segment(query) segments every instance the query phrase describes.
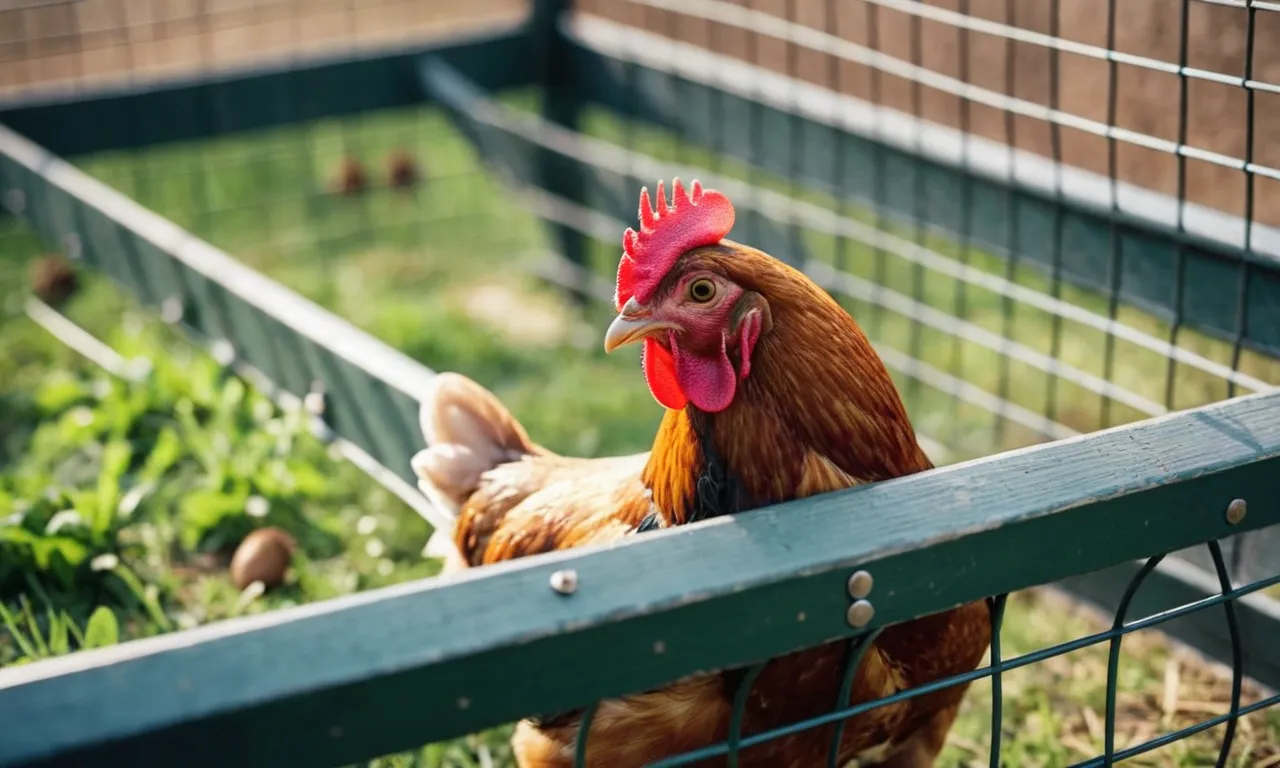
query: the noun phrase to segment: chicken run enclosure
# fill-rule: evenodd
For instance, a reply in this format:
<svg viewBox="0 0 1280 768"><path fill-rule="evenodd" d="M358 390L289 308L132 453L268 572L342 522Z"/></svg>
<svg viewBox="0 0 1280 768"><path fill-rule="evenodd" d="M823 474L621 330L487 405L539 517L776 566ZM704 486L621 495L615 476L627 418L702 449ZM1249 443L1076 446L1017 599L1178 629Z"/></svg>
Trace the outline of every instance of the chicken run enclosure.
<svg viewBox="0 0 1280 768"><path fill-rule="evenodd" d="M984 713L980 747L955 764L1024 765L1001 747L1031 721L1012 679L1029 667L1093 648L1106 656L1094 723L1097 751L1024 764L1097 766L1150 757L1183 740L1213 738L1209 764L1280 766L1280 751L1249 752L1241 734L1280 730L1280 246L1280 4L1240 0L562 0L407 3L394 0L206 0L136 3L77 0L0 6L0 257L28 237L109 278L260 388L303 401L329 439L434 524L441 518L417 490L410 459L423 445L417 403L439 365L440 346L376 336L378 312L403 311L419 323L457 322L413 295L450 274L528 273L591 332L567 342L568 355L600 356L624 228L635 225L638 190L678 175L724 192L738 208L732 237L797 266L838 299L866 331L898 385L934 471L583 549L552 553L0 670L0 765L343 765L533 717L576 709L588 722L602 699L655 688L698 671L742 669L727 737L659 765L752 765L753 747L814 728L832 741L866 711L968 682ZM872 701L850 701L853 677L868 644L886 626L985 598L997 629L1013 592L1050 584L1105 613L1108 628L1016 654L999 631L978 670ZM1133 734L1116 728L1126 700L1122 645L1155 629L1219 665L1227 700ZM839 697L823 715L765 730L743 727L751 683L770 658L837 640L848 645ZM638 388L631 409L647 414L633 441L584 445L582 453L647 449L659 408ZM93 335L32 298L27 313L69 342L94 349ZM536 337L537 313L499 296L514 332ZM529 378L522 357L470 376ZM589 385L560 381L609 429ZM396 146L413 158L383 167Z"/></svg>

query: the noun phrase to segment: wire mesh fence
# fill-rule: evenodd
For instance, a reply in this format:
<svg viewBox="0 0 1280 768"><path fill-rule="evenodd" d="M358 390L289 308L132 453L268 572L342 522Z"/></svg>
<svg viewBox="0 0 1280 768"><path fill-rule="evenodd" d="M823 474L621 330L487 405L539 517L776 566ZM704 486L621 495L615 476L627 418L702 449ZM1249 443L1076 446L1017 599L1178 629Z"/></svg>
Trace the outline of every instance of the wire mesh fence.
<svg viewBox="0 0 1280 768"><path fill-rule="evenodd" d="M1060 2L856 0L585 0L551 27L555 52L538 61L538 88L492 93L467 68L427 54L405 88L430 102L366 112L355 99L321 119L244 131L242 114L286 93L291 114L325 113L326 94L296 69L268 96L239 101L216 78L196 100L201 128L176 141L119 143L73 158L80 169L430 366L520 380L508 392L518 403L543 394L583 406L569 426L533 422L584 454L639 448L652 433L653 418L582 392L604 380L643 403L639 379L600 357L590 328L554 309L498 330L523 336L533 354L485 346L481 336L421 332L421 328L503 317L517 296L486 276L524 269L591 299L586 318L605 317L622 229L633 223L635 191L674 174L724 191L739 209L734 238L790 262L832 293L864 328L897 382L928 455L941 465L1154 417L1280 386L1280 212L1271 201L1280 166L1268 139L1279 122L1280 64L1264 41L1280 17L1269 4L1202 0ZM1247 686L1244 645L1260 615L1274 614L1280 534L1274 527L1145 561L1116 592L1110 629L1011 653L1001 643L1006 596L991 598L992 652L980 669L881 698L850 696L859 667L888 627L842 641L840 670L821 706L798 723L771 723L751 694L764 663L740 671L723 740L656 764L775 765L777 743L822 743L820 765L853 760L860 724L963 685L992 712L965 763L1022 764L1005 749L1034 712L1012 679L1030 666L1105 647L1105 675L1084 745L1051 757L1048 764L1112 765L1200 735L1192 757L1226 765L1263 765L1276 758L1275 696ZM136 85L160 71L212 74L221 68L327 51L358 60L389 42L418 46L429 33L520 12L522 4L497 2L428 10L409 3L153 3L116 8L84 1L0 13L17 21L0 57L9 93L52 80L80 87L118 71ZM1228 652L1230 699L1211 711L1123 734L1121 639L1174 622L1218 614ZM1197 565L1212 583L1208 593L1136 618L1130 608L1139 587L1175 559ZM186 118L135 101L120 101L120 135L182 134ZM370 87L368 74L349 67L322 82L342 93ZM422 291L441 282L459 286L461 304L422 302ZM136 288L164 299L145 266L134 264ZM621 426L604 436L581 424L615 416ZM570 713L585 735L598 706ZM592 739L578 737L575 763L588 765ZM1240 748L1239 722L1265 735Z"/></svg>
<svg viewBox="0 0 1280 768"><path fill-rule="evenodd" d="M594 99L617 110L668 94L688 108L638 116L651 126L664 120L673 149L649 132L643 150L667 165L637 165L612 152L610 171L627 168L639 183L678 171L695 175L691 159L779 195L762 199L744 187L738 196L801 236L780 251L815 260L817 273L869 330L887 364L900 376L918 428L959 458L1086 432L1276 385L1274 317L1264 298L1276 285L1274 216L1265 209L1278 164L1263 148L1275 124L1275 64L1262 41L1279 18L1264 5L1196 2L1080 3L718 2L644 1L583 3L574 30L583 46L621 59L611 86L627 95ZM1231 549L1232 564L1257 577L1270 573L1256 562L1269 537ZM680 143L692 139L711 149L710 156L681 155ZM871 139L871 147L829 138L825 129ZM636 151L635 133L612 133L614 144ZM936 161L959 174L919 166L912 158ZM1212 570L1207 557L1189 553L1203 569Z"/></svg>

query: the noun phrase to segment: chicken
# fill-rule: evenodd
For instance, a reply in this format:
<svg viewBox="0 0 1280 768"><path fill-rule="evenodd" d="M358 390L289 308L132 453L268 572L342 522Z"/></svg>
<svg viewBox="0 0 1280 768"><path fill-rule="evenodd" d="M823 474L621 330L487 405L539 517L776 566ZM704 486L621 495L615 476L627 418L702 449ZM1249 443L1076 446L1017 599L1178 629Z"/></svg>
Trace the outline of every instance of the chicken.
<svg viewBox="0 0 1280 768"><path fill-rule="evenodd" d="M640 201L641 230L625 232L614 303L620 312L605 334L606 351L641 342L644 374L652 396L667 409L649 455L593 460L557 458L535 447L495 401L453 417L455 445L422 465L427 477L454 476L449 492L461 509L456 542L470 562L486 562L626 535L633 530L673 526L931 469L892 381L860 328L836 302L803 274L760 251L725 239L733 224L733 207L725 197L694 182L688 195L677 178L671 205L658 184L659 210L653 210L646 189ZM660 689L602 701L592 717L587 759L590 766L630 768L722 741L728 736L734 695L742 672L694 675ZM977 667L991 640L986 604L977 602L884 629L861 660L849 703L866 701ZM922 768L934 765L967 686L957 686L867 712L847 722L837 764ZM838 642L773 659L758 674L747 700L742 732L747 735L828 713L836 702L846 643ZM512 739L521 768L572 766L582 711L521 721ZM745 768L802 768L825 765L834 725L805 730L743 749L738 763ZM434 421L427 440L444 435ZM725 765L722 757L698 765Z"/></svg>
<svg viewBox="0 0 1280 768"><path fill-rule="evenodd" d="M411 462L421 490L438 509L454 519L454 530L439 530L436 535L452 537L450 545L429 544L429 548L445 554L445 572L588 543L600 543L630 532L651 512L650 495L639 479L649 453L592 459L561 457L531 442L525 430L493 394L461 374L447 372L438 375L420 399L420 428L429 447L415 455Z"/></svg>

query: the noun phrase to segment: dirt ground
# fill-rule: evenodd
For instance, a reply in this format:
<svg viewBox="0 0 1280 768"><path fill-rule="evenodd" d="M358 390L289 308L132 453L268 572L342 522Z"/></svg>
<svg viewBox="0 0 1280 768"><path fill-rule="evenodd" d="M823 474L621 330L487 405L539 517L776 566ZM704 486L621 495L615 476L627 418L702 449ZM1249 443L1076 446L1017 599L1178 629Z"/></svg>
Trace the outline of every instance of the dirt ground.
<svg viewBox="0 0 1280 768"><path fill-rule="evenodd" d="M27 5L19 10L0 11L0 94L61 83L207 68L325 50L353 50L453 33L521 15L528 0L43 0L0 0L0 8ZM954 27L857 0L729 0L778 15L827 31L833 14L837 35L953 77L963 77L961 54L966 51L968 78L973 84L1103 123L1108 121L1111 69L1109 62ZM977 17L1097 46L1106 46L1108 2L1116 2L1115 49L1172 63L1179 62L1183 8L1188 20L1187 66L1235 76L1244 75L1249 11L1233 0L929 0L929 4L970 13ZM961 99L890 76L875 77L870 69L845 61L833 69L827 54L800 49L793 58L794 75L957 127L1106 175L1109 168L1107 139L1023 116L1007 122L1004 112L974 103L965 111ZM1238 158L1246 157L1249 100L1244 87L1188 79L1182 125L1182 87L1178 75L1118 63L1115 68L1117 126L1174 141L1183 128L1190 146ZM579 9L675 37L780 70L788 69L788 45L762 36L753 47L744 31L619 0L577 0ZM1242 171L1191 158L1184 163L1187 198L1240 215L1245 212L1247 179ZM1179 164L1173 155L1118 142L1116 164L1120 178L1170 194L1178 192ZM1255 91L1253 162L1280 169L1280 94ZM1253 79L1280 84L1280 13L1259 9L1254 26ZM1280 181L1255 178L1255 219L1280 226ZM1057 94L1051 85L1057 67Z"/></svg>

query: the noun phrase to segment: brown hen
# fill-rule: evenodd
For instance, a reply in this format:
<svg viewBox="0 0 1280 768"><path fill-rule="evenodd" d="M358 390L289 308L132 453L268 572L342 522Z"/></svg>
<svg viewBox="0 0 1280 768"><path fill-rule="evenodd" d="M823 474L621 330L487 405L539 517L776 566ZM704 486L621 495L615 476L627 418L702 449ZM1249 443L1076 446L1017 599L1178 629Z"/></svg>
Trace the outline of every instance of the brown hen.
<svg viewBox="0 0 1280 768"><path fill-rule="evenodd" d="M492 396L480 389L467 399L487 405L458 409L437 395L428 435L429 442L446 434L437 424L453 423L450 440L435 443L418 470L461 510L455 541L467 563L490 562L624 535L637 527L667 527L927 470L933 465L919 446L900 397L864 333L839 305L804 275L762 252L724 238L733 224L733 208L724 196L695 184L689 195L676 180L670 206L659 182L657 211L641 193L641 231L626 233L615 301L620 313L606 335L606 350L642 341L645 377L653 395L667 410L649 455L590 460L559 458L535 446ZM587 764L604 768L636 767L727 739L739 671L694 676L657 690L601 702L591 722ZM884 629L864 656L848 703L867 701L977 667L991 641L986 605L977 602ZM934 765L967 686L957 686L865 713L848 721L839 749L839 764L921 768ZM846 643L838 642L773 659L750 688L743 725L745 736L827 713L835 706ZM512 740L518 764L525 768L572 766L581 711L521 722ZM802 768L825 765L834 725L802 731L742 750L738 765L755 768ZM698 765L726 765L722 757Z"/></svg>

